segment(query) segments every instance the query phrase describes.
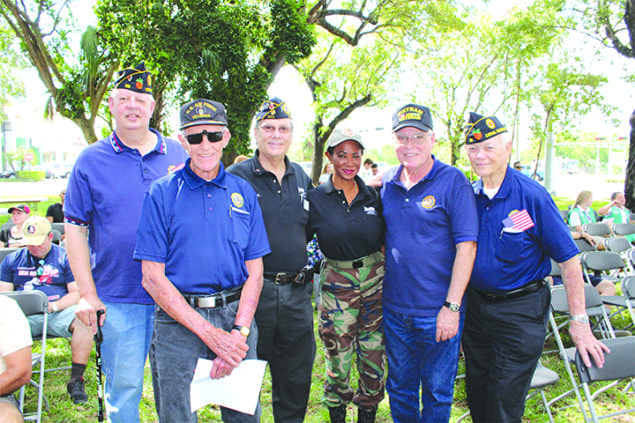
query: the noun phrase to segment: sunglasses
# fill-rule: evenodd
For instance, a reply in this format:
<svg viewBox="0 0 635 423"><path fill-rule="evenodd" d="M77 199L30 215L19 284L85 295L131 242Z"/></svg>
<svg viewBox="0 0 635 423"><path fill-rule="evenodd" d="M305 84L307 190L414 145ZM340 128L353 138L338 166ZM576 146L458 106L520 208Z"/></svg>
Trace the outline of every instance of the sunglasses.
<svg viewBox="0 0 635 423"><path fill-rule="evenodd" d="M190 134L185 136L188 143L192 145L196 145L202 143L204 135L207 135L207 139L211 142L214 143L222 141L224 135L224 131L213 132L209 132L204 129L201 133Z"/></svg>

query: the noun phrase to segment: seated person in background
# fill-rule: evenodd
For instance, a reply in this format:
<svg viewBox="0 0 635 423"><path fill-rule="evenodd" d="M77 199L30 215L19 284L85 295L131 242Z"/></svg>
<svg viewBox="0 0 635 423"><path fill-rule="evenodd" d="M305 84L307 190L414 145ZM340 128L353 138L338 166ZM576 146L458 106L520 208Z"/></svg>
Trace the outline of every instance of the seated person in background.
<svg viewBox="0 0 635 423"><path fill-rule="evenodd" d="M31 348L32 342L27 320L17 303L12 299L4 295L0 295L0 422L7 423L22 423L23 419L18 407L18 403L11 394L30 381L32 369L31 364Z"/></svg>
<svg viewBox="0 0 635 423"><path fill-rule="evenodd" d="M625 207L625 197L623 192L615 192L610 195L611 202L597 211L601 216L605 216L603 221L610 225L612 223L632 223L630 219L630 210ZM624 235L628 241L632 243L635 241L635 234Z"/></svg>
<svg viewBox="0 0 635 423"><path fill-rule="evenodd" d="M595 211L590 207L593 201L592 192L584 190L580 192L572 208L567 217L567 221L568 225L573 227L578 232L583 233L583 226L587 223L597 223L598 221ZM595 242L593 244L597 250L605 250L603 242L604 238L600 236L592 236Z"/></svg>
<svg viewBox="0 0 635 423"><path fill-rule="evenodd" d="M67 391L75 404L86 402L88 398L84 386L83 374L92 348L93 338L91 328L76 318L74 313L79 297L78 288L70 268L65 249L52 244L53 235L50 222L42 216L32 216L23 223L23 234L27 248L20 249L7 256L0 265L0 292L28 290L39 290L47 294L49 301L47 334L53 336L71 338L72 367L70 380L67 386ZM28 318L33 338L42 334L43 315L36 315Z"/></svg>
<svg viewBox="0 0 635 423"><path fill-rule="evenodd" d="M47 210L46 214L46 218L52 223L64 223L64 217L63 208L66 190L64 189L59 193L61 202L50 205Z"/></svg>
<svg viewBox="0 0 635 423"><path fill-rule="evenodd" d="M0 231L0 247L6 247L17 248L23 246L22 227L25 220L29 217L30 209L26 204L20 204L8 209L8 213L11 214L11 219L15 226Z"/></svg>

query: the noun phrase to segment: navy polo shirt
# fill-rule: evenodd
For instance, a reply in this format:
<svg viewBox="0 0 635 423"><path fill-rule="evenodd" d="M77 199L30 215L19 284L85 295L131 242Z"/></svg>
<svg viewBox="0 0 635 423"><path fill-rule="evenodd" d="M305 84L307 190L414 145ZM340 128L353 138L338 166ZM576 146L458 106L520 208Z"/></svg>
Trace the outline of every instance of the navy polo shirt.
<svg viewBox="0 0 635 423"><path fill-rule="evenodd" d="M331 178L308 193L308 198L310 205L310 214L307 232L310 238L315 232L321 250L324 256L336 260L352 260L363 257L381 250L384 240L384 226L379 196L373 188L368 188L360 177L356 175L355 179L360 191L350 205L347 202L344 193L334 187Z"/></svg>
<svg viewBox="0 0 635 423"><path fill-rule="evenodd" d="M423 316L436 316L445 301L450 284L456 252L456 244L477 240L478 224L473 191L467 179L460 170L441 162L433 156L434 161L431 171L408 191L399 179L403 166L392 167L384 176L381 194L386 230L386 273L384 279L384 306L395 312Z"/></svg>
<svg viewBox="0 0 635 423"><path fill-rule="evenodd" d="M579 253L569 230L551 197L542 186L528 177L508 167L503 183L491 201L483 192L483 180L475 181L474 188L480 224L477 254L469 286L485 293L496 293L518 288L530 282L548 276L551 270L550 258L559 263L565 262ZM505 230L503 222L514 212L526 209L535 226L520 232Z"/></svg>
<svg viewBox="0 0 635 423"><path fill-rule="evenodd" d="M16 291L29 290L36 290L44 292L48 297L49 301L57 301L68 293L67 284L75 281L64 249L56 245L52 245L48 254L42 259L44 263L40 266L40 259L31 255L26 247L17 250L6 257L0 266L0 281L12 283Z"/></svg>
<svg viewBox="0 0 635 423"><path fill-rule="evenodd" d="M176 172L153 183L148 190L143 205L141 220L137 233L137 244L134 254L135 259L165 263L165 274L179 291L186 294L211 294L243 285L248 276L245 261L259 258L270 252L262 215L256 194L250 184L239 177L226 173L221 162L217 177L211 181L206 181L193 173L190 167L190 158L184 167Z"/></svg>
<svg viewBox="0 0 635 423"><path fill-rule="evenodd" d="M264 169L258 158L260 152L256 150L254 157L229 167L227 171L248 181L257 193L272 251L269 255L264 257L264 272L288 272L292 273L299 272L307 263L307 253L306 249L307 241L305 231L309 215L309 206L305 195L313 186L310 178L298 164L290 162L285 156L286 171L280 184L274 174Z"/></svg>
<svg viewBox="0 0 635 423"><path fill-rule="evenodd" d="M155 148L143 157L137 149L128 148L114 133L84 149L77 159L69 179L64 205L65 221L71 224L88 227L92 272L99 297L104 301L120 303L152 304L153 300L141 286L142 275L140 263L132 259L136 240L136 232L139 221L144 194L151 182L165 175L186 160L188 154L177 141L164 137L155 130L150 129L158 138Z"/></svg>

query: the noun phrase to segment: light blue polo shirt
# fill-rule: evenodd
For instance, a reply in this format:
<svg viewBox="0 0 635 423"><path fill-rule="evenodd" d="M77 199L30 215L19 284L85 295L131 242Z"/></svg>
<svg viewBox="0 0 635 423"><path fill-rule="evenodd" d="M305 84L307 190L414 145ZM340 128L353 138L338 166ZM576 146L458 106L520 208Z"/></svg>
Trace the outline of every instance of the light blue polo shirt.
<svg viewBox="0 0 635 423"><path fill-rule="evenodd" d="M182 294L212 294L242 285L248 277L245 261L262 257L271 252L256 192L248 182L225 171L221 162L217 177L211 181L206 181L192 172L189 158L184 167L176 172L153 183L148 190L143 205L141 220L137 233L137 244L134 255L135 259L164 263L166 276Z"/></svg>
<svg viewBox="0 0 635 423"><path fill-rule="evenodd" d="M71 224L88 227L92 272L99 297L103 301L119 303L152 304L153 300L141 286L142 273L140 263L132 259L144 194L151 182L165 175L186 160L188 154L177 141L164 137L155 130L150 129L158 138L155 148L143 157L138 150L127 147L114 133L84 149L77 159L69 179L64 206L65 221Z"/></svg>
<svg viewBox="0 0 635 423"><path fill-rule="evenodd" d="M436 316L445 301L451 280L452 270L456 254L456 244L477 240L478 224L473 191L467 179L460 170L443 163L433 157L434 163L429 173L408 191L399 179L403 166L394 167L384 175L381 193L386 230L386 258L383 299L384 306L395 312L421 316Z"/></svg>

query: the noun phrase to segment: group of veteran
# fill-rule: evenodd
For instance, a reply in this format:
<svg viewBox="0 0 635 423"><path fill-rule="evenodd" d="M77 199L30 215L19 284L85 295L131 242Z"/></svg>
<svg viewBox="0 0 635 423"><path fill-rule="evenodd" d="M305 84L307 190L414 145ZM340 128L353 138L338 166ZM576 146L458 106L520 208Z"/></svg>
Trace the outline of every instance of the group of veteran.
<svg viewBox="0 0 635 423"><path fill-rule="evenodd" d="M154 108L151 74L142 65L120 71L108 103L116 124L112 134L82 151L71 174L63 208L66 225L68 258L80 296L74 314L95 333L102 324L107 415L110 422L138 422L145 359L149 353L157 413L161 422L197 422L197 414L190 411L190 384L198 357L213 359L211 378L225 378L245 359L260 358L269 362L275 422L302 422L306 415L316 348L311 303L313 267L307 265L307 241L316 236L324 256L320 274L319 332L325 346L326 370L323 399L332 422L345 422L349 402L357 406L359 422L373 422L386 388L395 422L449 421L462 334L466 361L468 401L474 421L521 421L524 399L543 344L550 292L543 281L550 269L550 257L561 264L571 310L571 334L584 359L603 363L603 347L591 334L586 315L577 249L551 198L543 188L507 165L512 147L499 119L470 114L466 151L479 180L472 187L462 172L441 162L432 153L435 137L430 109L412 103L397 109L392 120L392 142L400 164L384 174L379 194L358 176L365 147L359 133L345 129L335 130L328 141L326 156L334 168L331 177L316 189L302 168L286 157L293 138L293 119L286 103L277 97L264 102L258 111L254 131L257 149L253 157L225 169L220 157L232 136L223 104L200 98L181 106L178 142L148 127ZM222 407L222 419L227 422L260 421L260 406L253 416ZM359 378L356 392L349 386L352 357L356 356ZM106 313L97 321L98 309Z"/></svg>

